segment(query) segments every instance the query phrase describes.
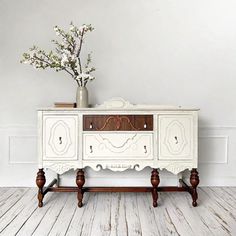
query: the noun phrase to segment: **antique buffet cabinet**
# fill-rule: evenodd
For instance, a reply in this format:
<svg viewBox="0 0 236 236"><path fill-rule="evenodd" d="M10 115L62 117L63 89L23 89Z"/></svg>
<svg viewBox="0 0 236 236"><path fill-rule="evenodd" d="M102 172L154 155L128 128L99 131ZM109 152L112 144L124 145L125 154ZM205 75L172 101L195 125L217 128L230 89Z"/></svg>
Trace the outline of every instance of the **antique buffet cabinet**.
<svg viewBox="0 0 236 236"><path fill-rule="evenodd" d="M97 105L92 108L51 108L38 110L38 145L39 169L36 179L36 183L39 189L38 192L39 208L43 206L43 198L48 191L72 191L77 192L78 202L78 206L81 207L84 192L107 191L120 191L124 192L133 191L143 191L152 193L153 201L153 206L157 207L158 191L188 191L192 197L192 205L197 207L197 187L199 180L197 169L198 159L198 109L191 109L171 106L139 105L134 105L120 98L114 98L101 105ZM85 167L90 167L94 170L109 169L113 171L123 171L127 169L133 169L139 171L147 167L151 167L151 185L142 187L84 187L85 177L84 171ZM190 170L190 186L180 179L181 186L158 187L160 180L158 170L166 169L174 174L178 174L187 169ZM48 168L60 175L72 169L77 170L75 181L77 187L68 187L58 186L56 178L46 187L44 187L46 181L44 169Z"/></svg>

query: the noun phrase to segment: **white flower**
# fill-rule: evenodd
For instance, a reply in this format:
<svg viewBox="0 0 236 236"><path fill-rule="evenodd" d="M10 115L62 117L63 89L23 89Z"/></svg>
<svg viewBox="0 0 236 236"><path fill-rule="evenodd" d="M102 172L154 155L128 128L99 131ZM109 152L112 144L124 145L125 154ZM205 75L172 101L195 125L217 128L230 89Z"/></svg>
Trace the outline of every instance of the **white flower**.
<svg viewBox="0 0 236 236"><path fill-rule="evenodd" d="M79 29L80 32L85 31L86 31L88 27L84 24L85 25L82 25Z"/></svg>
<svg viewBox="0 0 236 236"><path fill-rule="evenodd" d="M75 30L75 26L71 26L70 29L70 31L74 31Z"/></svg>
<svg viewBox="0 0 236 236"><path fill-rule="evenodd" d="M55 34L59 36L60 34L59 29L56 25L54 28L54 31L57 33Z"/></svg>
<svg viewBox="0 0 236 236"><path fill-rule="evenodd" d="M67 49L63 49L63 54L67 55L67 56L71 54L70 50Z"/></svg>
<svg viewBox="0 0 236 236"><path fill-rule="evenodd" d="M63 56L61 60L61 65L63 66L67 65L65 64L68 63L68 59L66 54L63 54Z"/></svg>

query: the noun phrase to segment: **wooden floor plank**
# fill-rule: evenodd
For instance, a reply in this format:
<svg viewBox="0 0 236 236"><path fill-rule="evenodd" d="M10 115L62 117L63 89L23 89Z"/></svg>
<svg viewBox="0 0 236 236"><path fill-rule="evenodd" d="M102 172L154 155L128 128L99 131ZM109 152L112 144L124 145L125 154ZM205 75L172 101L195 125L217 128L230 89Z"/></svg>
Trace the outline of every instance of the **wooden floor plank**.
<svg viewBox="0 0 236 236"><path fill-rule="evenodd" d="M93 225L94 216L99 217L95 215L95 214L97 202L97 193L86 193L84 199L84 206L81 208L77 207L70 224L67 230L66 235L74 236L75 235L90 235L91 227L92 223ZM89 215L88 213L89 211Z"/></svg>
<svg viewBox="0 0 236 236"><path fill-rule="evenodd" d="M153 208L153 210L155 217L156 223L158 226L160 235L162 236L169 235L179 235L179 234L169 214L168 206L169 205L165 204L165 200L168 196L167 193L159 193L158 206L157 208ZM147 195L148 203L149 201L151 205L152 203L152 197L151 195Z"/></svg>
<svg viewBox="0 0 236 236"><path fill-rule="evenodd" d="M34 193L32 198L23 208L19 213L12 221L1 233L3 235L16 235L17 233L22 227L27 220L31 217L34 212L38 207L37 205L38 201L36 195L37 193L35 189L35 193Z"/></svg>
<svg viewBox="0 0 236 236"><path fill-rule="evenodd" d="M49 234L52 228L60 214L63 209L63 208L68 197L68 194L66 193L59 193L57 197L58 199L56 204L50 207L50 208L44 216L42 220L37 227L33 234L34 236L38 236L47 235Z"/></svg>
<svg viewBox="0 0 236 236"><path fill-rule="evenodd" d="M161 235L160 229L158 228L153 210L152 202L148 201L147 196L148 193L140 193L138 194L137 195L137 202L140 220L141 227L143 236L156 236Z"/></svg>
<svg viewBox="0 0 236 236"><path fill-rule="evenodd" d="M4 229L9 226L10 227L11 227L10 224L23 210L26 206L36 195L35 189L31 188L32 189L27 189L27 190L23 196L19 198L17 202L6 212L7 213L3 215L5 216L1 218L0 225L0 234L3 234Z"/></svg>
<svg viewBox="0 0 236 236"><path fill-rule="evenodd" d="M201 195L205 194L210 200L208 201L211 203L208 207L212 214L214 214L218 219L219 224L221 224L224 229L230 234L228 235L235 235L236 233L236 220L235 216L231 214L231 213L222 203L220 199L216 199L216 197L211 191L206 188L201 188L200 191L201 191Z"/></svg>
<svg viewBox="0 0 236 236"><path fill-rule="evenodd" d="M236 187L224 187L225 188L223 188L225 192L226 190L226 192L231 194L231 195L236 201Z"/></svg>
<svg viewBox="0 0 236 236"><path fill-rule="evenodd" d="M110 235L111 227L111 193L106 193L102 192L104 193L98 193L97 196L97 203L95 215L93 222L93 223L91 226L91 231L90 235L99 235L108 236Z"/></svg>
<svg viewBox="0 0 236 236"><path fill-rule="evenodd" d="M174 205L176 205L177 208L180 209L184 216L186 220L190 226L192 230L194 235L208 236L213 235L213 234L205 224L199 216L197 212L193 206L192 205L192 199L189 193L175 193L173 194L168 194L168 196L171 200ZM200 207L201 209L201 204L197 207Z"/></svg>
<svg viewBox="0 0 236 236"><path fill-rule="evenodd" d="M171 196L173 194L179 194L181 193L176 193L170 192L172 193L166 193L166 196L164 200L163 204L167 209L167 213L171 221L174 226L177 233L177 234L182 235L188 235L190 236L195 235L194 232L194 231L189 223L186 218L184 214L181 209L177 206L176 202L172 201ZM186 192L181 194L185 194L186 196Z"/></svg>
<svg viewBox="0 0 236 236"><path fill-rule="evenodd" d="M225 191L221 191L223 190L221 189L217 187L218 188L204 188L203 190L214 199L215 202L227 211L229 211L231 215L231 216L235 221L236 219L236 199L235 201L229 194L225 194Z"/></svg>
<svg viewBox="0 0 236 236"><path fill-rule="evenodd" d="M137 193L130 193L124 195L125 199L125 216L126 218L128 235L139 236L143 235L142 234L140 219L139 214L137 202Z"/></svg>
<svg viewBox="0 0 236 236"><path fill-rule="evenodd" d="M43 219L48 210L54 205L57 204L58 198L58 194L52 193L48 193L44 201L44 206L41 208L37 208L37 210L33 212L33 213L29 219L25 222L17 233L17 236L21 236L32 235L37 228L40 223Z"/></svg>
<svg viewBox="0 0 236 236"><path fill-rule="evenodd" d="M210 188L208 187L209 190L213 192L217 199L219 199L224 202L222 203L231 209L231 212L236 212L236 201L233 196L232 193L227 192L226 188L214 187L213 189L212 187Z"/></svg>
<svg viewBox="0 0 236 236"><path fill-rule="evenodd" d="M205 188L209 191L211 191L217 201L221 201L224 206L225 207L230 210L230 211L236 218L236 201L232 195L232 194L225 191L225 188L215 187L207 187L209 188Z"/></svg>
<svg viewBox="0 0 236 236"><path fill-rule="evenodd" d="M16 188L4 187L0 187L0 202L3 196L4 198L4 194L5 194L9 191L13 192L14 190L15 192Z"/></svg>
<svg viewBox="0 0 236 236"><path fill-rule="evenodd" d="M65 235L73 216L73 214L78 206L77 205L77 200L76 193L68 193L68 197L64 207L63 208L60 214L48 235L54 236L55 235L60 236Z"/></svg>
<svg viewBox="0 0 236 236"><path fill-rule="evenodd" d="M1 191L0 200L0 206L4 205L1 203L4 202L14 193L19 189L15 188L6 188L8 189L3 189L5 190ZM2 189L1 187L0 189Z"/></svg>
<svg viewBox="0 0 236 236"><path fill-rule="evenodd" d="M0 201L0 219L15 205L24 195L29 189L27 188L16 188L18 189L13 188L13 189L8 191L3 194L3 196Z"/></svg>
<svg viewBox="0 0 236 236"><path fill-rule="evenodd" d="M199 194L198 207L194 208L191 204L192 200L188 193L159 193L158 208L152 208L152 198L150 193L84 193L84 204L83 208L77 208L77 198L76 193L48 193L44 200L44 205L41 209L37 207L37 192L36 188L0 188L0 213L2 217L0 219L0 235L6 236L17 235L27 236L30 235L61 235L102 236L149 236L153 235L157 236L172 235L191 236L193 235L212 236L236 235L236 188L218 187L212 188L199 188Z"/></svg>
<svg viewBox="0 0 236 236"><path fill-rule="evenodd" d="M198 189L199 198L198 203L199 203L197 207L194 208L194 209L198 214L198 216L204 224L208 226L209 229L212 233L214 235L224 236L228 236L229 235L228 230L226 227L225 229L223 224L223 226L219 223L219 219L211 212L209 207L211 204L211 199L202 193L201 188ZM188 197L184 199L186 200L184 201L189 201L189 197Z"/></svg>
<svg viewBox="0 0 236 236"><path fill-rule="evenodd" d="M125 211L125 207L124 202L125 204L124 195L125 193L112 193L111 196L111 232L110 236L126 236L128 233L128 229L126 221Z"/></svg>

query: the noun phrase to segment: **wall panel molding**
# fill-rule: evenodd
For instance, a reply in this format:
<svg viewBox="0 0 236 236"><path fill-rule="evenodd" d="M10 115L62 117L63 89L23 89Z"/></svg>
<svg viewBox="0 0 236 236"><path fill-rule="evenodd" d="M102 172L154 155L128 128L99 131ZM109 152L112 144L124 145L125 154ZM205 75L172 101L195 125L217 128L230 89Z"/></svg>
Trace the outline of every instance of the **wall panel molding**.
<svg viewBox="0 0 236 236"><path fill-rule="evenodd" d="M223 148L223 157L222 155L221 160L215 161L211 160L207 160L203 161L201 159L201 152L204 152L200 149L199 151L199 163L202 164L227 164L228 162L228 149L229 145L228 144L229 136L219 135L208 135L204 136L199 136L199 140L203 139L204 140L205 138L205 142L206 144L206 139L212 140L213 143L214 141L215 140L222 141L221 146L219 145L219 141L216 149L219 148L218 152L214 147L214 150L211 150L213 155L220 152L219 150ZM199 148L200 148L201 142L200 140L199 143ZM213 153L214 152L215 150L215 153Z"/></svg>
<svg viewBox="0 0 236 236"><path fill-rule="evenodd" d="M8 138L8 164L12 165L13 164L37 164L37 149L34 143L34 141L36 145L37 140L37 136L35 135L9 135Z"/></svg>

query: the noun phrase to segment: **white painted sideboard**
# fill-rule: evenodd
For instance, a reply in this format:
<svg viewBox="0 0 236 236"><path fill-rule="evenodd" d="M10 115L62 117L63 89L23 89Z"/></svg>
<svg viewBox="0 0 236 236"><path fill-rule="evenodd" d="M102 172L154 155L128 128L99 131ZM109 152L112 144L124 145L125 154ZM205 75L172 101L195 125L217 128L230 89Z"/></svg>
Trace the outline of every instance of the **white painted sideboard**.
<svg viewBox="0 0 236 236"><path fill-rule="evenodd" d="M106 169L110 169L113 171L123 171L127 169L141 170L148 166L153 168L151 182L153 186L150 190L153 195L153 205L157 207L157 196L158 185L160 181L157 169L165 169L175 174L177 174L187 169L191 170L191 174L190 181L193 187L188 187L185 183L180 191L186 190L190 192L193 198L193 205L196 206L197 195L196 188L199 182L197 170L198 160L198 109L192 109L170 106L140 105L134 105L120 98L114 98L101 105L90 108L44 108L38 110L38 133L39 169L36 182L39 188L39 206L42 206L43 197L47 191L70 191L74 190L78 191L79 206L82 206L83 191L87 191L83 187L85 181L83 168L90 167L95 170ZM76 182L79 188L73 189L60 187L56 188L51 187L57 182L54 180L45 191L43 187L45 183L44 169L48 168L54 171L58 174L62 174L71 169L78 169ZM122 188L125 191L129 189Z"/></svg>

